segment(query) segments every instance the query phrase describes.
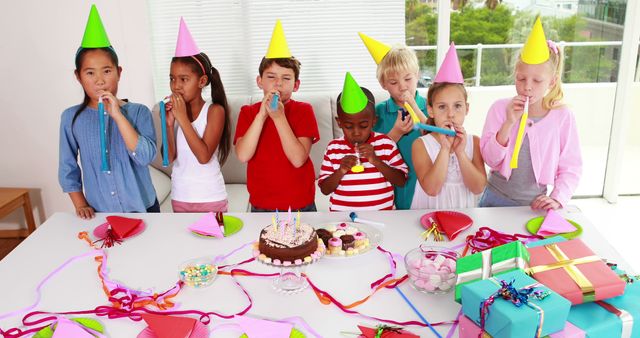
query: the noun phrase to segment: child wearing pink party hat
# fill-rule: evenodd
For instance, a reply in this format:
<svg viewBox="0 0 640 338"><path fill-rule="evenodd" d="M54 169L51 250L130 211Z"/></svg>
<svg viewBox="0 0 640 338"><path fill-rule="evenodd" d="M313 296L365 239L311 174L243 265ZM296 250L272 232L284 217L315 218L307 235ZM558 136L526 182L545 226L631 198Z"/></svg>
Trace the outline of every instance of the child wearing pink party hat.
<svg viewBox="0 0 640 338"><path fill-rule="evenodd" d="M376 105L376 113L377 121L373 130L387 135L396 143L403 158L409 169L408 178L405 186L394 186L395 205L397 209L409 209L411 204L417 180L412 158L412 145L415 140L422 135L420 131L414 127L415 122L425 123L428 117L422 112L427 112L425 99L417 91L417 86L419 75L419 63L415 52L403 45L389 46L362 33L358 33L377 65L376 76L382 88L389 92L390 98ZM415 116L407 115L407 105L415 112Z"/></svg>
<svg viewBox="0 0 640 338"><path fill-rule="evenodd" d="M183 19L181 17L175 55L171 60L170 76L171 100L166 107L166 116L169 160L173 161L172 178L172 206L174 212L226 212L228 207L227 194L221 168L228 156L231 144L229 111L225 91L218 70L214 67L206 54L201 52L192 37ZM211 85L211 102L207 102L202 96L202 90L206 85ZM177 132L173 131L177 123Z"/></svg>
<svg viewBox="0 0 640 338"><path fill-rule="evenodd" d="M315 174L312 161L309 155L313 144L319 140L319 133L313 109L309 103L296 101L291 98L293 92L297 91L300 85L300 62L292 56L287 44L282 26L278 19L275 26L267 53L259 65L259 74L256 79L257 86L263 91L263 97L260 102L242 107L239 114L234 141L236 153L241 162L247 163L247 188L249 192L252 212L270 212L278 209L283 210L289 208L302 211L316 211L315 198Z"/></svg>
<svg viewBox="0 0 640 338"><path fill-rule="evenodd" d="M456 136L450 136L440 133L430 133L419 138L413 143L412 150L414 165L418 182L415 187L411 209L434 209L471 208L477 206L477 197L484 189L486 182L486 174L480 149L478 136L468 135L463 125L465 118L469 111L469 105L467 101L467 95L454 43L452 42L444 60L434 80L428 91L427 100L429 115L428 123L441 128L452 129L456 131Z"/></svg>
<svg viewBox="0 0 640 338"><path fill-rule="evenodd" d="M582 168L582 162L577 127L574 115L561 101L563 94L561 87L561 79L563 60L561 52L551 40L547 41L539 18L538 17L514 67L516 96L496 101L491 107L487 115L481 140L481 150L486 163L491 169L487 186L480 201L480 207L515 206L529 205L534 209L548 210L562 208L570 199L580 179ZM547 185L553 185L553 190L547 196Z"/></svg>

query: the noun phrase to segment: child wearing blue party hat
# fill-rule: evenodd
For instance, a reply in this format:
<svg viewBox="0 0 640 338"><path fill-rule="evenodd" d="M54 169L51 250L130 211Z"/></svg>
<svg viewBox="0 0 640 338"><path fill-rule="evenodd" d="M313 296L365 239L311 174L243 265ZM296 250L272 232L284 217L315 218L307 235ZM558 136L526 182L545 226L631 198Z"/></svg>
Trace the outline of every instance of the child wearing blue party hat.
<svg viewBox="0 0 640 338"><path fill-rule="evenodd" d="M82 104L68 108L62 114L60 127L59 182L64 192L69 194L78 216L84 219L94 218L95 212L159 212L159 206L151 179L148 166L156 155L156 139L150 110L145 106L116 98L122 69L118 63L118 58L107 36L95 5L93 5L89 17L81 46L76 53L75 62L75 74L84 91L84 99Z"/></svg>

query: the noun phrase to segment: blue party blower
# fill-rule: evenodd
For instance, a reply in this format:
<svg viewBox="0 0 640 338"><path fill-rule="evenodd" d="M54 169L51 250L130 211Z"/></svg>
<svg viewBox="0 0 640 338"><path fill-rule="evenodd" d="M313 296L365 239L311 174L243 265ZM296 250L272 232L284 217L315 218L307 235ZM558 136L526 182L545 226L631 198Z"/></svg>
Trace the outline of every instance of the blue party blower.
<svg viewBox="0 0 640 338"><path fill-rule="evenodd" d="M279 97L278 93L276 93L272 96L271 105L270 107L272 111L276 111L278 109L278 105Z"/></svg>
<svg viewBox="0 0 640 338"><path fill-rule="evenodd" d="M165 99L159 102L159 111L161 122L162 149L162 163L163 167L168 167L169 163L168 154L168 139L166 123L166 108L165 106L168 101L169 103L169 98L165 98Z"/></svg>
<svg viewBox="0 0 640 338"><path fill-rule="evenodd" d="M107 154L106 125L106 120L107 118L102 97L99 97L98 104L99 123L100 133L101 162L101 172L110 172L110 166L108 160Z"/></svg>

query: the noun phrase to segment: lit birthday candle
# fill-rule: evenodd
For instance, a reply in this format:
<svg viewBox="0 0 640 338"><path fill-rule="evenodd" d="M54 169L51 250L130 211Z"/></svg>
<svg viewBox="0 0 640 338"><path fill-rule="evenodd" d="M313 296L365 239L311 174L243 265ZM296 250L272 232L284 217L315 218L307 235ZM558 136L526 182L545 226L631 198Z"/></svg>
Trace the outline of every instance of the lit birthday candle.
<svg viewBox="0 0 640 338"><path fill-rule="evenodd" d="M299 229L300 223L300 219L301 217L300 210L298 210L296 221L296 227L298 227Z"/></svg>
<svg viewBox="0 0 640 338"><path fill-rule="evenodd" d="M100 136L101 158L101 169L104 173L110 171L109 166L107 154L106 135L106 114L102 97L99 97L98 104L99 123L100 131Z"/></svg>

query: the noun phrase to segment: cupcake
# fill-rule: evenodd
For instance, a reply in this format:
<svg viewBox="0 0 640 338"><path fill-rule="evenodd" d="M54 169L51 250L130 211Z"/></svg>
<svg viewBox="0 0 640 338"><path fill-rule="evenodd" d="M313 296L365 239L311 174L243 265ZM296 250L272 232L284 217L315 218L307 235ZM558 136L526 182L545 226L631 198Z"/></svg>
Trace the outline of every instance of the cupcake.
<svg viewBox="0 0 640 338"><path fill-rule="evenodd" d="M353 249L355 244L355 240L353 235L344 235L340 237L340 238L342 242L342 249L346 251L351 248L352 249Z"/></svg>
<svg viewBox="0 0 640 338"><path fill-rule="evenodd" d="M342 249L342 240L339 238L332 237L334 238L329 239L328 242L329 253L335 255L339 254Z"/></svg>
<svg viewBox="0 0 640 338"><path fill-rule="evenodd" d="M358 248L365 246L366 238L366 234L362 232L356 232L353 236L355 240L355 247Z"/></svg>
<svg viewBox="0 0 640 338"><path fill-rule="evenodd" d="M336 238L340 238L342 236L346 234L344 230L341 230L339 229L335 231L332 234L332 236Z"/></svg>
<svg viewBox="0 0 640 338"><path fill-rule="evenodd" d="M328 243L330 238L332 238L332 233L326 229L317 229L316 232L317 236L322 240L325 246L325 247L329 247L329 245Z"/></svg>
<svg viewBox="0 0 640 338"><path fill-rule="evenodd" d="M345 231L348 227L349 226L345 223L341 223L337 225L337 230L341 230Z"/></svg>

